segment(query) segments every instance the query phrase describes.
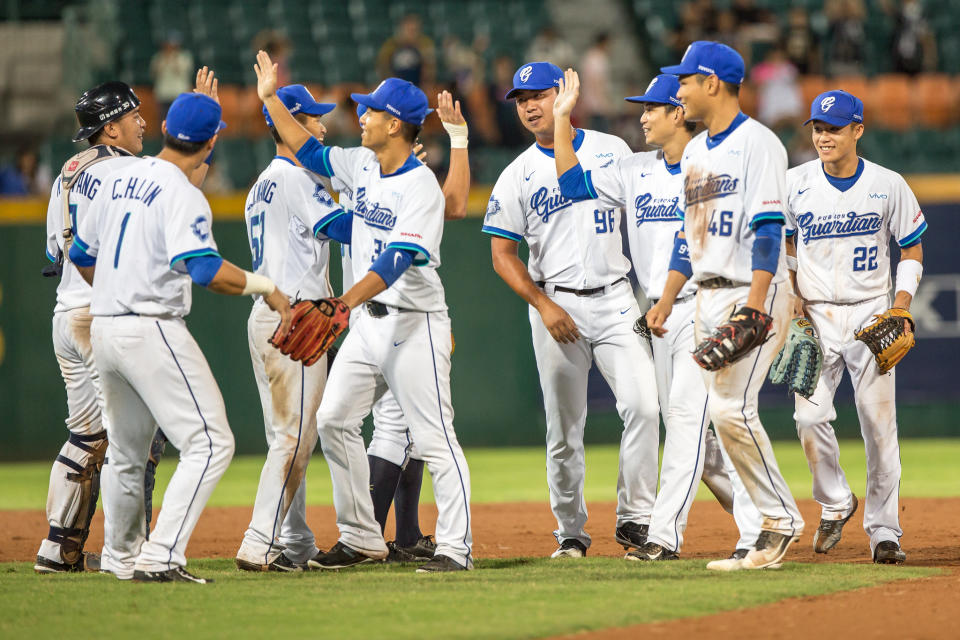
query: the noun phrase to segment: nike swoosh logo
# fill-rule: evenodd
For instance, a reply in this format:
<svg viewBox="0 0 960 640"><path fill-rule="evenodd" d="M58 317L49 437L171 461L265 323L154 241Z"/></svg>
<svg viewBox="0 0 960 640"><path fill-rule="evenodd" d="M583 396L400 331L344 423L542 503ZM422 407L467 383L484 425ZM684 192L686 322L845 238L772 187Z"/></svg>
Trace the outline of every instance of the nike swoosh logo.
<svg viewBox="0 0 960 640"><path fill-rule="evenodd" d="M401 258L401 254L399 252L395 254L394 263L394 269L396 269Z"/></svg>
<svg viewBox="0 0 960 640"><path fill-rule="evenodd" d="M395 342L393 343L394 347L396 347L405 342L407 341L405 340L397 342Z"/></svg>
<svg viewBox="0 0 960 640"><path fill-rule="evenodd" d="M646 177L652 175L652 172L641 172L640 178Z"/></svg>
<svg viewBox="0 0 960 640"><path fill-rule="evenodd" d="M535 172L537 170L534 170L528 175L524 177L525 182L526 181L529 181L532 176Z"/></svg>
<svg viewBox="0 0 960 640"><path fill-rule="evenodd" d="M811 188L804 188L806 189L798 190L797 195L801 195L810 189Z"/></svg>
<svg viewBox="0 0 960 640"><path fill-rule="evenodd" d="M623 315L630 311L630 308L628 308L620 312L621 315Z"/></svg>

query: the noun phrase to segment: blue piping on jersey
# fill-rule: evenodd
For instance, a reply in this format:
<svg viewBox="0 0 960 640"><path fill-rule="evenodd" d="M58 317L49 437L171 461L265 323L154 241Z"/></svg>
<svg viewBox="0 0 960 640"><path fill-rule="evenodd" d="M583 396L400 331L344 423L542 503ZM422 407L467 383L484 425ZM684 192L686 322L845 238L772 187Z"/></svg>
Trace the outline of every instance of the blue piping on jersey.
<svg viewBox="0 0 960 640"><path fill-rule="evenodd" d="M334 177L334 173L329 160L330 147L326 147L316 139L311 137L297 150L295 154L299 162L306 168L325 177Z"/></svg>
<svg viewBox="0 0 960 640"><path fill-rule="evenodd" d="M576 133L573 139L573 145L574 151L579 151L585 137L584 131L580 129L576 129ZM554 150L545 148L536 143L536 148L549 157L554 159Z"/></svg>
<svg viewBox="0 0 960 640"><path fill-rule="evenodd" d="M351 212L346 212L340 209L327 215L316 224L313 229L314 236L324 235L337 241L343 244L350 244L352 240L352 217Z"/></svg>
<svg viewBox="0 0 960 640"><path fill-rule="evenodd" d="M76 246L85 253L87 253L90 247L79 237L79 235L74 234L72 246Z"/></svg>
<svg viewBox="0 0 960 640"><path fill-rule="evenodd" d="M672 175L676 175L680 174L681 170L680 163L679 161L673 164L668 163L665 158L663 159L666 170Z"/></svg>
<svg viewBox="0 0 960 640"><path fill-rule="evenodd" d="M782 225L785 224L785 218L782 212L778 211L766 211L757 213L751 220L749 224L750 227L755 230L761 225L770 222L777 222Z"/></svg>
<svg viewBox="0 0 960 640"><path fill-rule="evenodd" d="M416 254L422 254L425 258L417 258L415 254L413 257L413 266L422 266L428 264L430 257L429 251L423 247L414 243L396 242L392 242L387 245L387 249L394 248L413 252Z"/></svg>
<svg viewBox="0 0 960 640"><path fill-rule="evenodd" d="M720 144L735 130L744 122L750 118L741 111L737 115L730 124L727 129L713 136L708 135L706 138L706 145L708 149L712 149Z"/></svg>
<svg viewBox="0 0 960 640"><path fill-rule="evenodd" d="M789 238L789 237L793 237L796 233L797 229L786 228L785 231L785 236Z"/></svg>
<svg viewBox="0 0 960 640"><path fill-rule="evenodd" d="M921 235L927 230L927 223L924 221L917 230L898 242L899 246L902 248L908 248L919 244Z"/></svg>
<svg viewBox="0 0 960 640"><path fill-rule="evenodd" d="M193 250L176 255L170 262L171 269L174 266L176 262L189 258L207 255L216 256L220 257L217 250L209 248Z"/></svg>
<svg viewBox="0 0 960 640"><path fill-rule="evenodd" d="M826 179L832 186L842 192L849 190L858 181L864 170L865 164L862 158L858 158L858 165L855 174L852 176L841 178L829 175L821 162L821 168Z"/></svg>
<svg viewBox="0 0 960 640"><path fill-rule="evenodd" d="M289 163L294 166L296 166L296 163L295 163L290 159L286 157L278 155L275 155L273 159L274 160L281 160Z"/></svg>
<svg viewBox="0 0 960 640"><path fill-rule="evenodd" d="M561 175L558 179L561 195L565 198L575 201L581 201L596 198L595 189L592 189L592 182L590 178L590 171L584 173L581 165L577 163Z"/></svg>
<svg viewBox="0 0 960 640"><path fill-rule="evenodd" d="M402 166L392 173L384 174L381 166L380 173L380 177L385 178L397 176L407 172L420 166L423 164L417 159L415 155L411 152L410 156L405 161Z"/></svg>
<svg viewBox="0 0 960 640"><path fill-rule="evenodd" d="M90 256L75 242L71 244L69 252L69 258L72 263L79 267L88 267L96 265L96 256Z"/></svg>
<svg viewBox="0 0 960 640"><path fill-rule="evenodd" d="M50 251L45 249L45 253L47 258L50 262L56 262L56 258L49 252Z"/></svg>
<svg viewBox="0 0 960 640"><path fill-rule="evenodd" d="M518 242L523 241L523 236L500 228L488 225L484 225L481 230L482 232L487 234L501 237Z"/></svg>

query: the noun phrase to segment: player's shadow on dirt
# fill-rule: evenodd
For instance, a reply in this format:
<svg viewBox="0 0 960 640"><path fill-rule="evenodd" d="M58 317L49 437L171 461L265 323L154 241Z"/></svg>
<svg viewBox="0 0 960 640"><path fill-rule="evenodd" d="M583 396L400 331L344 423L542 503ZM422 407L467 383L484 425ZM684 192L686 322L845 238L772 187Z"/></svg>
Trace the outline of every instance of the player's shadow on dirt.
<svg viewBox="0 0 960 640"><path fill-rule="evenodd" d="M532 564L537 559L529 558L511 558L507 559L490 559L478 560L474 568L486 570L513 569Z"/></svg>

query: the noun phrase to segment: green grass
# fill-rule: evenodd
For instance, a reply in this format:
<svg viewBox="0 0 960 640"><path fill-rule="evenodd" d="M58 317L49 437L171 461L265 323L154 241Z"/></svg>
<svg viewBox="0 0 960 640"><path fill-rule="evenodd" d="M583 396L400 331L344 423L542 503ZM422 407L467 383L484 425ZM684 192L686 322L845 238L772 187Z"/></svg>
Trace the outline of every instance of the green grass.
<svg viewBox="0 0 960 640"><path fill-rule="evenodd" d="M547 500L544 452L542 448L510 448L506 449L468 449L466 453L471 471L474 503L516 502L525 501L543 502ZM903 472L900 492L903 497L955 497L960 491L960 468L955 463L960 457L960 440L917 439L900 441ZM0 463L0 509L43 509L45 504L50 463ZM250 506L255 495L263 458L255 456L241 456L234 459L209 502L216 506ZM618 451L616 446L596 445L587 447L586 498L592 501L615 501ZM799 442L775 442L777 460L796 498L811 498L810 474ZM866 472L862 440L841 441L841 460L853 489L859 495L864 495ZM308 503L332 505L330 477L324 460L318 449L308 472ZM160 496L173 470L174 450L168 446L168 454L159 467L157 491ZM425 482L423 501L433 500L429 482ZM708 498L706 489L701 487L699 498Z"/></svg>
<svg viewBox="0 0 960 640"><path fill-rule="evenodd" d="M94 574L36 577L25 563L0 565L0 637L45 637L55 635L49 616L40 612L56 612L56 629L83 629L95 624L97 637L299 637L303 635L343 638L531 638L708 614L769 603L790 597L811 596L875 585L893 580L934 575L938 570L907 567L890 568L871 565L788 564L779 571L721 574L706 571L703 560L641 565L610 559L592 558L573 562L539 560L492 560L479 563L477 572L452 575L416 575L409 566L371 566L335 573L315 572L300 575L240 574L229 560L192 561L190 568L217 581L212 586L122 583L109 576Z"/></svg>

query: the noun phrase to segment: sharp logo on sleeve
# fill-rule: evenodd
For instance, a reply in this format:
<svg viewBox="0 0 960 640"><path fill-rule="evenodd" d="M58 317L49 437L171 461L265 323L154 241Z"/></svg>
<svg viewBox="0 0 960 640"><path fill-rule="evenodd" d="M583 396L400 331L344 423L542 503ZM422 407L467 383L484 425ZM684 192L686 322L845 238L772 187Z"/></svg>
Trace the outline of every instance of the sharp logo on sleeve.
<svg viewBox="0 0 960 640"><path fill-rule="evenodd" d="M830 96L823 99L820 104L820 108L822 112L826 112L830 110L835 103L836 97Z"/></svg>
<svg viewBox="0 0 960 640"><path fill-rule="evenodd" d="M913 219L913 223L915 223L923 216L922 209L920 212L919 210Z"/></svg>
<svg viewBox="0 0 960 640"><path fill-rule="evenodd" d="M533 67L528 65L520 71L520 80L524 83L528 81L532 73Z"/></svg>
<svg viewBox="0 0 960 640"><path fill-rule="evenodd" d="M192 231L196 237L202 241L206 241L210 235L210 222L204 216L198 216L190 226Z"/></svg>
<svg viewBox="0 0 960 640"><path fill-rule="evenodd" d="M501 211L502 209L500 202L493 196L491 196L488 203L485 215L489 217L495 215Z"/></svg>

